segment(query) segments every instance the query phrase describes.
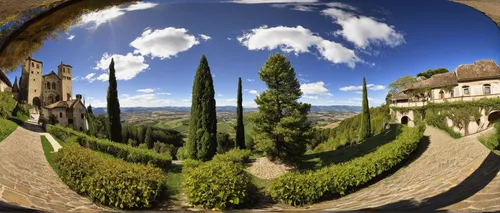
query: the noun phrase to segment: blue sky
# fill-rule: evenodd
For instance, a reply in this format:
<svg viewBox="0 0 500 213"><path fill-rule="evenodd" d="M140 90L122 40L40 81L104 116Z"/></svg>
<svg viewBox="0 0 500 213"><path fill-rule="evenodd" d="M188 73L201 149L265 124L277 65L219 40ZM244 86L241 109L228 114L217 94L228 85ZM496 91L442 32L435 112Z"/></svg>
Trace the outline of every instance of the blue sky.
<svg viewBox="0 0 500 213"><path fill-rule="evenodd" d="M500 63L500 34L495 24L482 14L466 6L448 1L433 0L423 1L372 0L327 2L315 0L238 0L234 2L205 2L192 0L180 2L149 1L116 7L86 15L80 24L60 34L57 41L46 41L44 47L32 56L44 62L43 73L48 73L56 68L62 61L73 66L73 94L83 94L87 103L98 107L105 106L107 85L107 68L112 56L115 60L121 106L127 107L134 106L189 106L194 74L202 54L206 54L214 78L217 106L236 105L237 78L243 78L244 106L255 106L254 97L266 87L258 77L258 71L270 54L277 52L285 53L293 66L302 85L303 96L302 101L317 105L361 105L360 86L364 75L368 81L370 105L375 106L382 104L388 91L387 85L399 77L441 67L445 67L452 71L460 64L469 64L481 59L492 59ZM20 75L20 69L8 75L11 80Z"/></svg>

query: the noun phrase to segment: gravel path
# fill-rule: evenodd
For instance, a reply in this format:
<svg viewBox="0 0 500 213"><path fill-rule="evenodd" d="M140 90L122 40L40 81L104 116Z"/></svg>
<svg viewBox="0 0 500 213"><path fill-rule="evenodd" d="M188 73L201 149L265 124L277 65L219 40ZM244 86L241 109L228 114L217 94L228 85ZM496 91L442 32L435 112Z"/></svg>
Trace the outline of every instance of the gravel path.
<svg viewBox="0 0 500 213"><path fill-rule="evenodd" d="M321 203L310 207L314 209L343 210L375 209L392 210L433 210L440 209L469 211L473 210L490 211L500 211L500 156L493 154L477 140L479 134L489 134L492 130L455 140L442 131L429 126L424 134L429 137L428 143L423 142L424 147L419 147L420 156L408 165L400 169L394 174L362 190L338 199Z"/></svg>
<svg viewBox="0 0 500 213"><path fill-rule="evenodd" d="M266 179L267 180L276 178L285 173L289 171L291 167L284 166L286 165L276 163L269 160L265 157L261 157L261 158L256 159L256 161L254 162L247 168L248 172L262 179Z"/></svg>
<svg viewBox="0 0 500 213"><path fill-rule="evenodd" d="M67 211L95 211L103 209L98 207L86 198L79 195L62 182L50 166L45 157L42 147L39 134L20 127L18 127L10 136L0 143L0 201L15 204L24 207L58 212Z"/></svg>

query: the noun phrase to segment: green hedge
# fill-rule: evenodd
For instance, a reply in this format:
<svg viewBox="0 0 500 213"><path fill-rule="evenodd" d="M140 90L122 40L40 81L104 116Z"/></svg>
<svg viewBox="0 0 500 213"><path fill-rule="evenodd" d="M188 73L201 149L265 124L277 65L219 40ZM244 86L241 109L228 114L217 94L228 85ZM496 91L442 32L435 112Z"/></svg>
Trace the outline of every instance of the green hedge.
<svg viewBox="0 0 500 213"><path fill-rule="evenodd" d="M485 134L486 135L482 135L478 138L481 143L491 150L500 150L500 122L498 122L494 124L494 128L495 127L493 134L489 135Z"/></svg>
<svg viewBox="0 0 500 213"><path fill-rule="evenodd" d="M364 185L375 177L392 168L401 162L413 152L417 147L418 143L423 136L425 129L425 125L422 121L416 128L412 128L404 127L402 132L395 140L380 147L376 151L344 163L329 166L317 171L309 171L305 173L295 172L288 173L280 177L271 183L270 194L274 199L279 200L294 206L316 202L321 198L327 195L336 195L334 194L344 195L346 191Z"/></svg>
<svg viewBox="0 0 500 213"><path fill-rule="evenodd" d="M80 194L87 196L92 200L107 206L123 209L130 209L150 207L156 200L166 189L166 176L162 170L148 165L134 164L111 158L104 157L90 150L76 146L63 148L54 154L54 159L60 172L61 179L73 190Z"/></svg>
<svg viewBox="0 0 500 213"><path fill-rule="evenodd" d="M14 122L6 119L0 118L0 142L4 140L6 138L13 132L17 129L18 125Z"/></svg>
<svg viewBox="0 0 500 213"><path fill-rule="evenodd" d="M168 153L164 153L160 154L152 150L138 148L119 143L114 142L104 139L99 139L71 129L59 126L47 125L47 132L63 140L65 140L72 136L77 136L77 142L82 146L94 150L107 153L128 162L147 164L150 164L156 167L161 168L166 171L169 169L172 161L172 157Z"/></svg>
<svg viewBox="0 0 500 213"><path fill-rule="evenodd" d="M249 163L250 161L251 151L252 150L235 148L223 154L217 154L213 157L213 161L230 161L236 163Z"/></svg>
<svg viewBox="0 0 500 213"><path fill-rule="evenodd" d="M211 161L203 163L196 161L189 161L187 168L183 168L182 174L184 181L184 186L186 194L187 194L189 203L200 206L207 209L217 209L222 210L237 207L250 202L252 197L251 195L252 191L251 177L244 169L243 164L237 163L230 161Z"/></svg>

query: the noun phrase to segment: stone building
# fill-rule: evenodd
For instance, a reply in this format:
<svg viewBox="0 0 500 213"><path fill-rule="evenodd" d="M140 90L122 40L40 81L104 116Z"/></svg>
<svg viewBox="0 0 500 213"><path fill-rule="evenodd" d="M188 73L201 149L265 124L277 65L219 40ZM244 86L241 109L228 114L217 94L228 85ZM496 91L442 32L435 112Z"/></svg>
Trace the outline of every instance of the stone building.
<svg viewBox="0 0 500 213"><path fill-rule="evenodd" d="M88 127L86 116L86 108L82 100L82 95L76 94L76 99L63 101L59 101L43 107L42 110L42 114L46 120L50 120L50 116L52 115L56 118L59 125L65 126L69 126L75 130L82 131L87 131Z"/></svg>
<svg viewBox="0 0 500 213"><path fill-rule="evenodd" d="M423 106L429 103L438 103L458 101L473 101L488 98L500 98L500 69L494 60L479 60L471 64L461 65L456 68L454 72L451 72L435 75L428 79L423 80L419 80L407 86L399 93L393 95L391 107L414 107ZM472 122L468 125L468 132L473 133L481 131L489 127L491 123L500 119L500 111L485 112L483 109L481 112L482 116L479 120ZM413 125L414 113L411 109L403 112L395 112L397 122L404 124ZM452 121L448 117L446 123L456 131L464 134L465 130L456 128Z"/></svg>
<svg viewBox="0 0 500 213"><path fill-rule="evenodd" d="M12 85L10 81L7 77L4 72L0 70L0 92L8 91L12 91Z"/></svg>
<svg viewBox="0 0 500 213"><path fill-rule="evenodd" d="M72 94L72 66L61 63L58 67L58 72L57 74L53 71L47 74L43 75L43 62L28 57L22 67L22 72L19 84L19 88L18 101L27 103L38 107L39 108L60 101L66 101L71 100Z"/></svg>

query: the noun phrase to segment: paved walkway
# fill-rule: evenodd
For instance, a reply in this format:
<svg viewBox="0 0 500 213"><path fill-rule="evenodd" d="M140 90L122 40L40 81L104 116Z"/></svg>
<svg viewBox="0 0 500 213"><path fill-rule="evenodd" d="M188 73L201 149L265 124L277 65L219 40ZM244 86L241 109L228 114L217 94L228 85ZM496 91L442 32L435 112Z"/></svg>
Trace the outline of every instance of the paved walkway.
<svg viewBox="0 0 500 213"><path fill-rule="evenodd" d="M392 175L368 187L346 196L332 201L328 201L311 206L309 209L346 210L417 211L448 210L473 211L500 211L500 156L489 152L477 139L478 134L465 137L455 141L445 133L433 127L428 127L425 133L426 137L412 162ZM490 130L482 134L490 133Z"/></svg>
<svg viewBox="0 0 500 213"><path fill-rule="evenodd" d="M42 147L39 134L26 129L22 127L18 127L10 136L0 143L0 201L19 205L23 207L59 212L64 211L93 211L102 209L85 198L77 194L71 190L62 182L47 162Z"/></svg>

